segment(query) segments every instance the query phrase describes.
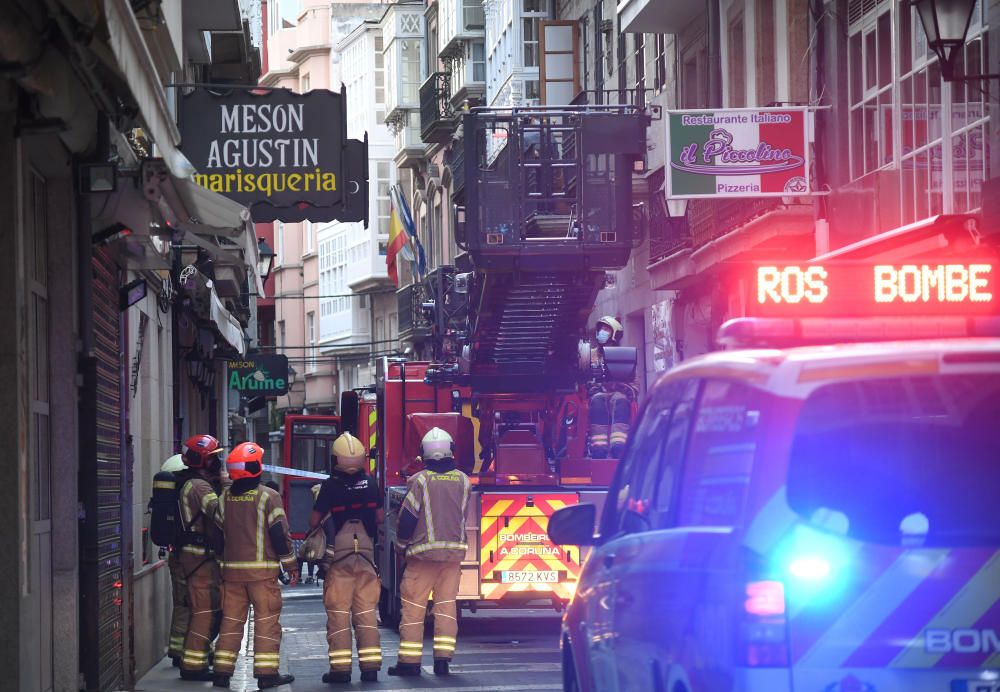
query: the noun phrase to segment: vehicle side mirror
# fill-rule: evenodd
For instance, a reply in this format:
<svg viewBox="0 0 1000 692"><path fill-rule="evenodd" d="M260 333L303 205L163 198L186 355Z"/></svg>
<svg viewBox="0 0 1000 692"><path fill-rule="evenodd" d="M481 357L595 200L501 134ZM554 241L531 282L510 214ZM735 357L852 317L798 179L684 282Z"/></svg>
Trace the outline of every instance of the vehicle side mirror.
<svg viewBox="0 0 1000 692"><path fill-rule="evenodd" d="M548 522L548 534L551 541L558 545L573 545L580 546L595 545L597 541L594 533L596 518L596 507L591 504L577 504L562 508L553 513Z"/></svg>

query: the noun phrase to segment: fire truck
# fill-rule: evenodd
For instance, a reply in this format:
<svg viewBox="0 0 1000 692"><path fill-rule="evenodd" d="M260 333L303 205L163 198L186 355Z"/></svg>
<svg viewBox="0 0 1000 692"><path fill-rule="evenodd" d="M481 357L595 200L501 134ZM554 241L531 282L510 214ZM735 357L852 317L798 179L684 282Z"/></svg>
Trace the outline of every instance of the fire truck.
<svg viewBox="0 0 1000 692"><path fill-rule="evenodd" d="M386 496L386 520L380 531L379 567L384 588L379 613L384 623L398 623L401 565L393 542L407 478L419 470L419 441L432 426L446 429L455 440L457 465L472 477L473 487L466 524L469 549L464 561L458 602L467 609L548 604L560 610L572 596L584 557L578 547L554 545L547 537L547 519L557 508L589 502L601 509L617 460L588 456L588 388L606 381L630 382L635 376L635 348L590 345L587 320L608 272L622 268L640 237L633 204L632 173L644 153L649 114L632 106L571 106L554 108L476 109L464 116L465 206L456 208L456 240L461 252L454 265L438 267L420 283L400 291L401 310L427 321L431 357L419 362L384 357L377 367L375 384L366 390L343 393L339 418L291 417L286 420L283 463L299 475L285 475L285 498L294 536L304 533L311 499L307 488L324 474L316 449L327 450L338 432L351 430L369 447L372 470Z"/></svg>

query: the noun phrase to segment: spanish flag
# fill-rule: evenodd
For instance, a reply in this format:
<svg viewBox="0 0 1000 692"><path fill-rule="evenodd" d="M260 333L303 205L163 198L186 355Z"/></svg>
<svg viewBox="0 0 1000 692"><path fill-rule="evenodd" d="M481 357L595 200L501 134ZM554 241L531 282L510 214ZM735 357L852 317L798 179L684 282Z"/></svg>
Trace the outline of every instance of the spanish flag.
<svg viewBox="0 0 1000 692"><path fill-rule="evenodd" d="M391 211L389 231L389 238L386 259L388 276L398 288L399 282L397 264L397 256L408 243L408 234L404 231L396 204L392 204Z"/></svg>

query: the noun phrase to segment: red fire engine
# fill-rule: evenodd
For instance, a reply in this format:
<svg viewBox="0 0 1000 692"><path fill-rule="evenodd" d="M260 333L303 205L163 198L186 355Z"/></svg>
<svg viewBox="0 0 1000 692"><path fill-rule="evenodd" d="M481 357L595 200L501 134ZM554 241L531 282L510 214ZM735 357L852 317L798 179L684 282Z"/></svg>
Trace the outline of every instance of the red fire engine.
<svg viewBox="0 0 1000 692"><path fill-rule="evenodd" d="M464 561L459 601L465 608L521 606L542 600L560 609L573 595L583 556L577 546L556 546L547 538L547 518L559 507L584 502L601 506L617 465L615 460L588 457L588 388L605 381L632 381L636 363L635 348L589 345L587 320L608 272L623 267L639 234L634 225L631 179L635 161L643 156L647 115L631 106L588 106L559 108L477 109L465 116L465 208L458 210L457 244L462 251L454 266L439 267L421 283L400 292L401 310L426 321L433 352L430 362L384 359L378 366L376 385L360 393L344 393L340 418L287 417L284 464L313 478L289 477L285 480L287 510L295 534L305 530L309 487L324 469L320 459L339 432L349 429L370 447L373 471L386 495L387 518L380 535L379 565L384 588L379 611L384 622L398 621L400 567L392 544L407 477L421 468L415 462L423 434L434 426L447 430L455 440L458 465L473 479L474 491L466 522L469 550Z"/></svg>

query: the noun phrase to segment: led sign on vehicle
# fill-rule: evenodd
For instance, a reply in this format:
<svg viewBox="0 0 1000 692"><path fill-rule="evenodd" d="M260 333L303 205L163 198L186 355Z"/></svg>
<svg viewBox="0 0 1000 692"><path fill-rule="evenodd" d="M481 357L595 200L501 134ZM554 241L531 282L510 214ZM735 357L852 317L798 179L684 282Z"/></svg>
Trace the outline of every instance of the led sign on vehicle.
<svg viewBox="0 0 1000 692"><path fill-rule="evenodd" d="M998 310L996 265L988 261L966 262L951 261L938 263L877 264L833 263L810 265L760 265L755 268L755 282L751 311L758 316L831 316L989 314Z"/></svg>

